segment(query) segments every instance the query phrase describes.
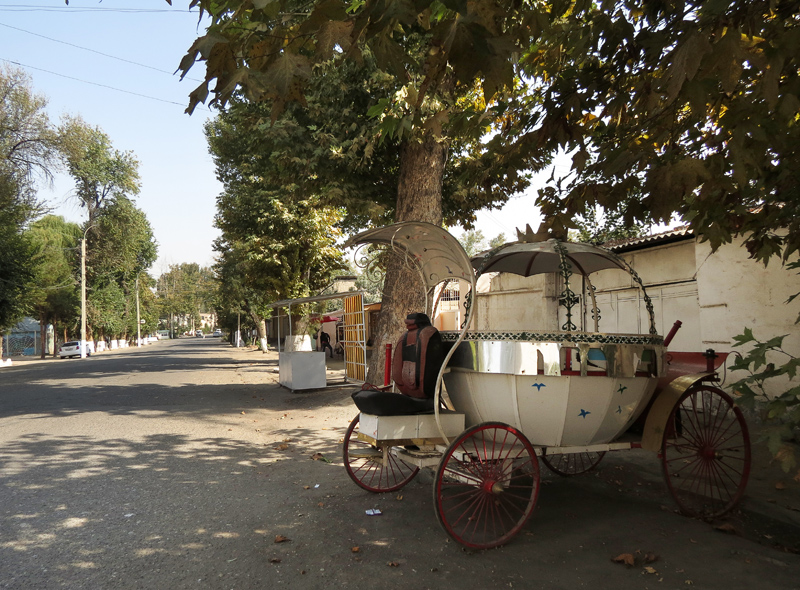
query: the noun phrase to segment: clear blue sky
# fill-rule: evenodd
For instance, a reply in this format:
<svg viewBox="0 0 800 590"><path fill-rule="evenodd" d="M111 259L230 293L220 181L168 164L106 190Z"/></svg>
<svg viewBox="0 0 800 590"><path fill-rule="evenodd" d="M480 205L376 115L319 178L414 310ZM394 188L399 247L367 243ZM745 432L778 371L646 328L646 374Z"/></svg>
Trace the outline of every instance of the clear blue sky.
<svg viewBox="0 0 800 590"><path fill-rule="evenodd" d="M89 124L101 127L110 137L116 149L133 152L140 162L142 189L136 204L147 214L159 245L159 258L151 272L157 276L170 265L189 261L209 266L213 261L212 241L219 233L213 226L216 196L221 191L202 131L203 124L212 113L200 106L191 117L184 113L188 95L202 76L202 65L197 65L182 82L173 74L190 44L205 30L198 23L198 11L188 12L188 0L173 0L172 8L163 0L71 0L67 7L63 0L33 0L29 2L0 0L0 61L19 63L30 76L35 91L48 97L50 115L55 121L64 113L82 116ZM513 200L504 210L479 214L478 226L488 239L504 232L508 240L514 239L514 228L530 223L535 229L540 219L530 196ZM74 185L68 176L60 175L52 192L43 187L41 194L58 213L77 223L85 219L85 213L70 195Z"/></svg>

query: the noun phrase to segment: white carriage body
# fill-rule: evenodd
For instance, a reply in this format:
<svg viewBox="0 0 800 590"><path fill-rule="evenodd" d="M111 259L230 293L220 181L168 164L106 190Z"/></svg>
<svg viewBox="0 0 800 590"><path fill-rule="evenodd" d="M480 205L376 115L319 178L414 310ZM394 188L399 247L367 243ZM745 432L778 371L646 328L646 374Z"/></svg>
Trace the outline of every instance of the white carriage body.
<svg viewBox="0 0 800 590"><path fill-rule="evenodd" d="M608 443L615 440L631 426L649 403L663 369L663 348L660 337L618 335L572 334L569 342L546 341L548 334L508 333L469 333L451 359L444 378L447 394L456 410L465 414L467 427L488 421L499 421L516 427L536 446L579 446Z"/></svg>

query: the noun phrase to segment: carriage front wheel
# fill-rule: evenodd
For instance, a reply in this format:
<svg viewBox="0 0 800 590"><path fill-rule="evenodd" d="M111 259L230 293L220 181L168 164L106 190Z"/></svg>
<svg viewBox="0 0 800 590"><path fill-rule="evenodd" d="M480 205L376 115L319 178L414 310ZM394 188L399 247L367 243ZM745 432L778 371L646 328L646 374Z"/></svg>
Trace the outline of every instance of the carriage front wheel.
<svg viewBox="0 0 800 590"><path fill-rule="evenodd" d="M749 433L742 413L727 393L709 385L699 384L686 391L673 408L662 444L662 465L668 487L683 514L704 518L715 518L727 512L737 504L743 495L749 475L751 462Z"/></svg>
<svg viewBox="0 0 800 590"><path fill-rule="evenodd" d="M356 484L368 491L375 493L390 492L400 489L415 477L419 471L419 467L406 463L393 454L391 448L385 449L378 448L358 438L359 414L351 422L346 432L343 443L343 455L344 463L347 473Z"/></svg>
<svg viewBox="0 0 800 590"><path fill-rule="evenodd" d="M458 542L470 548L486 549L504 544L520 531L531 515L538 496L540 477L538 461L531 444L523 434L514 428L501 423L484 423L468 429L450 444L440 462L434 483L434 504L438 520L447 533Z"/></svg>

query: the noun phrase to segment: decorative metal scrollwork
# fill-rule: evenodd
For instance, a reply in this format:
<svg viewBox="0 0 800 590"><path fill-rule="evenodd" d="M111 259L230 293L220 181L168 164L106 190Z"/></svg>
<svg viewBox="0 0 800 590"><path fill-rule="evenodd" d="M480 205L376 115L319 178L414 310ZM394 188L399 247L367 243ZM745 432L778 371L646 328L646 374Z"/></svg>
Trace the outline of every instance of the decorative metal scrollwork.
<svg viewBox="0 0 800 590"><path fill-rule="evenodd" d="M649 318L650 326L649 333L653 335L657 334L655 323L654 307L641 279L638 274L626 260L619 256L611 252L609 252L612 256L622 264L623 264L639 287L642 292Z"/></svg>
<svg viewBox="0 0 800 590"><path fill-rule="evenodd" d="M471 303L472 305L471 289L465 293L464 298L464 306L465 310L464 319L460 325L460 329L464 329L468 320L471 316Z"/></svg>
<svg viewBox="0 0 800 590"><path fill-rule="evenodd" d="M533 342L553 342L575 344L580 343L646 345L663 345L663 337L658 335L645 335L611 334L588 332L574 332L570 333L560 332L508 331L468 331L465 336L464 341L510 341ZM458 331L441 331L442 340L446 342L454 342L458 337Z"/></svg>
<svg viewBox="0 0 800 590"><path fill-rule="evenodd" d="M592 301L594 302L591 311L591 316L593 320L597 323L601 320L601 316L599 308L596 304L596 299L595 295L597 290L595 286L589 283L589 288L591 289Z"/></svg>
<svg viewBox="0 0 800 590"><path fill-rule="evenodd" d="M570 287L569 280L572 275L572 266L567 258L568 252L561 242L556 241L554 247L560 258L559 269L564 282L564 288L559 297L559 305L565 307L566 311L566 321L561 327L562 330L570 331L577 330L577 326L572 322L572 309L580 300Z"/></svg>
<svg viewBox="0 0 800 590"><path fill-rule="evenodd" d="M361 270L361 277L367 291L382 291L385 277L385 270L382 265L384 254L388 250L369 244L362 244L356 250L354 254L354 262L357 268Z"/></svg>

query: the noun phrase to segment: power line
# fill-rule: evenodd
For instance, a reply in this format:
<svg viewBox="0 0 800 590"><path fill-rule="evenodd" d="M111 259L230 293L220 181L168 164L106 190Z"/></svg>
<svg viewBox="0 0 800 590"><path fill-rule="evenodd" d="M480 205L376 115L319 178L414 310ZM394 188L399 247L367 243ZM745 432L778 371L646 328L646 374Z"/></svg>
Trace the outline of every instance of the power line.
<svg viewBox="0 0 800 590"><path fill-rule="evenodd" d="M81 79L38 67L26 65L16 61L0 58L0 60L17 66L39 71L75 81L91 85L109 89L119 92L161 102L185 107L185 104L130 91L99 83ZM210 109L201 106L200 108L211 113Z"/></svg>
<svg viewBox="0 0 800 590"><path fill-rule="evenodd" d="M166 74L173 77L174 73L151 66L123 58L112 55L96 50L71 43L53 38L30 31L3 23L0 23L0 26L15 30L54 42L62 44L113 59ZM202 80L186 77L189 79L198 82L202 82Z"/></svg>
<svg viewBox="0 0 800 590"><path fill-rule="evenodd" d="M157 9L132 8L120 7L116 8L106 7L90 7L62 6L58 7L42 5L13 4L0 7L0 12L55 12L76 13L80 12L115 13L197 13L197 11L186 9L171 8Z"/></svg>

